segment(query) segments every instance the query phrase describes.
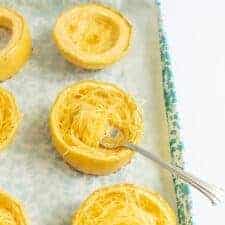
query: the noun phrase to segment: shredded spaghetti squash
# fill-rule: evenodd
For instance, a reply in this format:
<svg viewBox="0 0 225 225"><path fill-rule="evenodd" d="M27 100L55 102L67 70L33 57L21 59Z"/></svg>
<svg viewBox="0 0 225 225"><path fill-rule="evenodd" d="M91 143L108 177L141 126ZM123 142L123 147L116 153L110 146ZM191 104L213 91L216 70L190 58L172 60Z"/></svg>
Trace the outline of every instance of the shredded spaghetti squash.
<svg viewBox="0 0 225 225"><path fill-rule="evenodd" d="M132 97L114 85L98 81L82 81L67 88L59 94L52 108L50 118L50 125L53 142L56 148L66 161L75 168L86 173L101 175L113 172L129 162L133 154L131 150L125 149L117 149L113 150L105 149L100 146L100 142L110 127L117 127L123 132L124 138L128 141L135 143L140 139L143 129L142 116L140 110Z"/></svg>
<svg viewBox="0 0 225 225"><path fill-rule="evenodd" d="M8 8L0 7L0 28L4 28L10 30L12 35L9 41L6 46L0 49L0 81L3 81L13 76L25 63L28 59L31 53L31 39L29 30L27 24L25 20L21 15L14 11Z"/></svg>
<svg viewBox="0 0 225 225"><path fill-rule="evenodd" d="M13 95L4 89L0 87L0 150L1 150L9 144L12 140L15 134L19 124L20 116L19 110L14 98Z"/></svg>
<svg viewBox="0 0 225 225"><path fill-rule="evenodd" d="M88 4L79 5L61 14L57 20L53 32L53 36L57 46L62 54L67 60L76 65L88 69L100 69L115 62L125 55L130 47L132 32L132 26L122 14L112 8L97 4L88 3Z"/></svg>
<svg viewBox="0 0 225 225"><path fill-rule="evenodd" d="M72 221L72 225L176 225L175 215L173 211L165 200L161 198L159 194L150 191L144 188L129 184L121 184L99 189L88 197L86 201L83 202L78 210L75 214Z"/></svg>
<svg viewBox="0 0 225 225"><path fill-rule="evenodd" d="M28 221L25 214L24 210L19 202L4 191L0 190L0 225L28 225Z"/></svg>

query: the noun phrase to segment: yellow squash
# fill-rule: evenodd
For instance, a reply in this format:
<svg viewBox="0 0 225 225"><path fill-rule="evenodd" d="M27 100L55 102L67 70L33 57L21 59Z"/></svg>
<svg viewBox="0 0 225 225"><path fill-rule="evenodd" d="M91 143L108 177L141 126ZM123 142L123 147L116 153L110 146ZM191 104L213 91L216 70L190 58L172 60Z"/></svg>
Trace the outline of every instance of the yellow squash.
<svg viewBox="0 0 225 225"><path fill-rule="evenodd" d="M0 225L29 225L28 220L25 212L19 201L11 196L5 192L1 190L0 191Z"/></svg>
<svg viewBox="0 0 225 225"><path fill-rule="evenodd" d="M126 140L135 143L140 139L143 130L142 115L133 98L114 85L98 81L82 81L67 88L60 93L52 108L50 116L50 125L53 143L58 151L66 162L76 169L86 173L99 175L108 174L117 170L129 162L133 155L132 151L124 148L112 150L101 148L100 143L101 139L110 127L117 127L122 131Z"/></svg>
<svg viewBox="0 0 225 225"><path fill-rule="evenodd" d="M28 59L31 53L31 39L29 31L28 26L25 20L21 15L14 11L6 8L0 7L0 27L7 29L12 33L11 38L4 48L0 48L0 81L3 81L13 76L25 63Z"/></svg>
<svg viewBox="0 0 225 225"><path fill-rule="evenodd" d="M158 194L150 191L144 188L129 184L118 184L120 185L109 186L111 187L102 188L96 191L89 196L86 201L83 202L78 210L75 214L72 221L72 225L176 225L176 220L175 215L173 211L165 200Z"/></svg>
<svg viewBox="0 0 225 225"><path fill-rule="evenodd" d="M97 4L92 4L90 3L77 6L68 11L64 12L57 20L55 25L53 34L55 42L63 56L72 63L80 67L87 69L101 69L117 61L127 53L131 42L132 30L132 26L122 14L112 8Z"/></svg>
<svg viewBox="0 0 225 225"><path fill-rule="evenodd" d="M1 150L9 144L12 140L15 134L19 124L20 118L20 113L18 107L14 98L12 94L4 89L0 87L0 150Z"/></svg>

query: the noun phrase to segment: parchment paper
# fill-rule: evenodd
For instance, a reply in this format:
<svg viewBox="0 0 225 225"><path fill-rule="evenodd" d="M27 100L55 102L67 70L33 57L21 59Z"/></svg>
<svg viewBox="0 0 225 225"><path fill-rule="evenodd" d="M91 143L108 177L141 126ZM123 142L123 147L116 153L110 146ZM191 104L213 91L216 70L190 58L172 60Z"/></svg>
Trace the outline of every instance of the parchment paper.
<svg viewBox="0 0 225 225"><path fill-rule="evenodd" d="M94 79L108 81L116 84L134 96L143 109L145 130L141 145L147 149L161 155L163 158L168 152L168 140L166 119L164 109L164 101L162 88L157 18L157 11L153 0L135 0L99 1L113 6L124 13L134 25L135 32L132 49L124 59L107 69L95 72L84 71L76 68L65 60L59 53L52 40L52 31L55 20L61 11L69 8L82 1L58 0L0 0L0 4L15 8L25 16L30 26L33 40L33 50L32 57L23 69L12 79L5 82L1 85L11 90L15 95L23 115L19 132L7 151L0 153L0 186L22 201L26 209L32 225L69 225L74 211L89 194L98 188L112 184L126 182L147 186L154 190L159 192L174 206L173 189L170 176L166 176L154 163L137 154L130 164L114 174L100 177L85 175L74 170L67 165L54 150L51 143L48 126L49 110L57 95L65 86L83 79Z"/></svg>

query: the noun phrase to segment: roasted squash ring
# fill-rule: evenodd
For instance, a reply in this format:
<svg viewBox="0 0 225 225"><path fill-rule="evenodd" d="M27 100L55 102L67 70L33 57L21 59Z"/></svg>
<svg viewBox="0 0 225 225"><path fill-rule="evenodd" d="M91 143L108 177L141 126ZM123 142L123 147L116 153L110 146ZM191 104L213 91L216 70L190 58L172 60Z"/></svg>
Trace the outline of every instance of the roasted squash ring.
<svg viewBox="0 0 225 225"><path fill-rule="evenodd" d="M11 196L5 192L1 190L0 191L0 224L3 225L28 225L28 220L25 212L19 201Z"/></svg>
<svg viewBox="0 0 225 225"><path fill-rule="evenodd" d="M88 197L86 201L83 202L78 210L75 214L72 221L72 225L139 225L176 225L176 220L175 215L173 211L165 200L158 194L150 191L144 188L129 184L121 184L99 189Z"/></svg>
<svg viewBox="0 0 225 225"><path fill-rule="evenodd" d="M57 20L55 25L53 34L56 44L64 57L73 64L86 69L101 69L117 61L127 53L131 42L132 30L132 26L122 14L111 8L101 5L89 3L77 6L61 15Z"/></svg>
<svg viewBox="0 0 225 225"><path fill-rule="evenodd" d="M12 94L4 89L0 87L0 150L1 150L9 144L12 140L15 134L19 124L20 118L20 113L18 107L14 98Z"/></svg>
<svg viewBox="0 0 225 225"><path fill-rule="evenodd" d="M98 81L82 81L67 88L59 94L52 108L50 116L50 125L53 143L58 151L71 166L78 170L86 173L99 175L108 174L117 170L130 161L133 155L132 151L124 148L122 149L113 150L105 149L100 146L100 141L109 127L116 127L121 129L127 141L135 143L140 139L143 129L141 112L134 101L133 98L114 85Z"/></svg>
<svg viewBox="0 0 225 225"><path fill-rule="evenodd" d="M28 59L31 53L31 39L29 31L28 26L25 20L21 15L14 11L6 8L0 7L0 27L10 30L12 34L11 38L4 48L0 49L0 82L10 78L14 74L23 66Z"/></svg>

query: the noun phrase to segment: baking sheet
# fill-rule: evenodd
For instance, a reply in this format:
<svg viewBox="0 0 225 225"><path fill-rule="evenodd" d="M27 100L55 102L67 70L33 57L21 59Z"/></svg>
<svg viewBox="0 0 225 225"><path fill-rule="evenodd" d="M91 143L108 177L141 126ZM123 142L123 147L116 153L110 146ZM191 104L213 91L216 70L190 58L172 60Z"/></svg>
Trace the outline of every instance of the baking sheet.
<svg viewBox="0 0 225 225"><path fill-rule="evenodd" d="M161 171L159 167L152 162L137 154L130 164L114 174L100 177L87 175L77 172L66 165L54 149L51 143L48 126L48 117L50 108L59 92L67 85L85 79L93 79L111 82L116 84L134 96L143 109L145 130L141 145L150 151L167 158L169 153L168 142L168 133L163 94L162 75L158 33L158 12L154 0L137 0L97 1L114 7L123 12L133 24L135 31L132 48L127 56L119 62L107 69L93 72L86 71L76 68L62 58L52 40L52 31L55 20L62 10L65 10L81 2L83 3L88 1L56 0L0 0L1 5L14 8L25 16L30 26L33 40L33 53L30 60L17 76L1 84L12 91L16 97L23 115L20 129L13 143L8 150L0 154L0 186L21 200L24 204L32 225L56 225L69 225L74 211L89 194L100 187L117 183L128 182L146 186L161 193L170 203L174 208L175 204L174 190L170 176Z"/></svg>

